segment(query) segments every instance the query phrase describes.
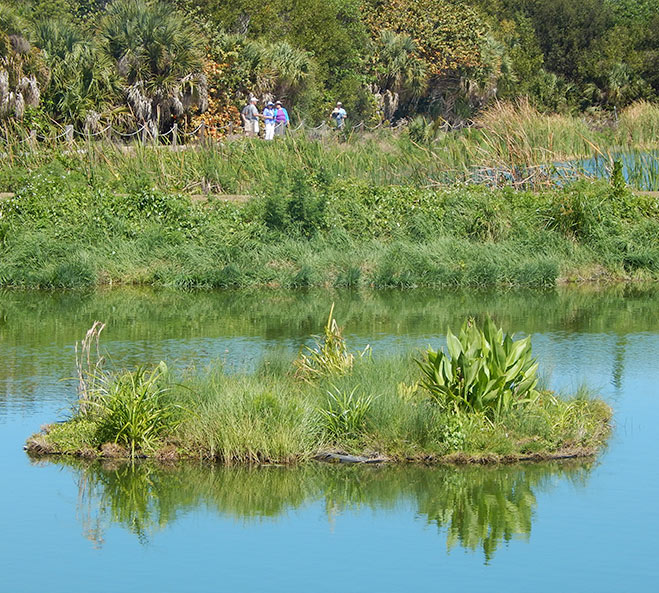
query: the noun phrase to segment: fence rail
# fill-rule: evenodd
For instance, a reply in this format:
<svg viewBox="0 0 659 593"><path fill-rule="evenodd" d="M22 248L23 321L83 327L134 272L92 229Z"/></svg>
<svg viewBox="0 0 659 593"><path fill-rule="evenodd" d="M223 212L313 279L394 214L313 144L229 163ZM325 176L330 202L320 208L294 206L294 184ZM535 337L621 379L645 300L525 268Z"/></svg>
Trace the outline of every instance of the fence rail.
<svg viewBox="0 0 659 593"><path fill-rule="evenodd" d="M39 143L54 142L73 143L76 138L87 140L99 139L118 140L128 142L132 140L145 143L163 143L175 146L180 144L201 143L216 136L242 134L242 127L232 123L224 126L209 126L203 123L193 130L187 130L180 128L175 122L172 127L165 132L160 132L153 126L143 125L131 132L116 128L110 124L102 129L94 131L88 130L79 130L70 125L66 125L59 134L52 136L42 135L33 130L22 138L0 138L0 142L8 144L12 141L17 144L24 144L35 146ZM344 126L342 130L338 130L336 126L323 122L316 126L311 126L302 121L295 127L288 127L287 134L306 133L312 135L322 135L326 133L341 131L349 133L358 133L373 132L380 129L394 131L399 130L406 125L406 121L393 125L383 122L371 126L362 121L356 124Z"/></svg>

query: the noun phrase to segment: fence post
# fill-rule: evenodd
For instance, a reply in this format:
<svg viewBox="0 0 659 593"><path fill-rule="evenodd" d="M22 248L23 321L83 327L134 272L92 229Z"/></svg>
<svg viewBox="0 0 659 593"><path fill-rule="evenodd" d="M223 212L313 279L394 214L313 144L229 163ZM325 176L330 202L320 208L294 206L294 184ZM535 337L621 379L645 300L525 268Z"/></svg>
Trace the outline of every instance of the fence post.
<svg viewBox="0 0 659 593"><path fill-rule="evenodd" d="M206 125L203 121L200 125L199 132L199 142L202 146L205 142L206 136Z"/></svg>
<svg viewBox="0 0 659 593"><path fill-rule="evenodd" d="M36 130L30 130L28 138L28 144L32 150L35 150L37 146Z"/></svg>
<svg viewBox="0 0 659 593"><path fill-rule="evenodd" d="M152 135L153 144L156 145L158 144L158 140L159 132L157 126L153 128Z"/></svg>
<svg viewBox="0 0 659 593"><path fill-rule="evenodd" d="M146 125L145 123L142 127L141 132L141 140L142 144L146 144L148 130Z"/></svg>
<svg viewBox="0 0 659 593"><path fill-rule="evenodd" d="M178 141L178 124L175 122L173 125L171 133L172 133L171 146L175 148L177 147Z"/></svg>
<svg viewBox="0 0 659 593"><path fill-rule="evenodd" d="M74 136L73 125L66 125L65 128L65 136L66 142L70 143L69 144L73 143Z"/></svg>

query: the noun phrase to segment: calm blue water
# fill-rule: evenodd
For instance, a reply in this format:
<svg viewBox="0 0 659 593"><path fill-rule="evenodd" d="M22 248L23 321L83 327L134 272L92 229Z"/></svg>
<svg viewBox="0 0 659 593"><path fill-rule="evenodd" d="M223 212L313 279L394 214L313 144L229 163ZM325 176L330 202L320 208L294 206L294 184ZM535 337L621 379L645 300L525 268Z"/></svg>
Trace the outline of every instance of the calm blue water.
<svg viewBox="0 0 659 593"><path fill-rule="evenodd" d="M592 177L608 179L610 177L613 160L619 160L622 165L622 174L627 183L636 189L658 191L659 187L659 150L642 152L638 151L620 152L604 156L597 156L587 159L579 160L561 164L567 171L571 170L585 173L585 174Z"/></svg>
<svg viewBox="0 0 659 593"><path fill-rule="evenodd" d="M233 295L174 296L154 303L153 296L132 293L82 296L73 304L57 295L0 294L0 518L0 592L329 591L594 591L652 591L658 588L659 492L656 428L659 424L659 311L656 294L575 294L563 293L464 295L415 292L365 298L350 294L308 295L282 306L281 300ZM346 335L355 348L369 342L377 352L441 342L443 329L432 330L437 324L488 311L508 322L507 328L532 334L534 351L553 388L569 390L584 383L597 390L614 406L616 427L607 450L592 464L575 470L552 467L481 470L414 468L373 474L369 468L323 468L320 473L272 468L243 474L214 468L193 468L172 486L177 474L143 473L111 490L112 467L94 473L73 464L31 461L22 450L23 440L43 423L65 417L72 398L71 383L60 379L72 376L73 342L102 313L115 319L106 331L105 346L115 360L206 360L223 356L229 364L245 365L272 346L299 347L310 333L308 316L323 321L312 302L321 299L318 311L327 311L326 301L336 300L336 316L346 313ZM469 525L467 513L499 497L512 499L527 487L531 502L504 502L511 510L507 534L488 555L482 547L451 536L451 527ZM131 504L142 496L154 509L130 515ZM528 525L514 525L518 509L528 506ZM192 316L189 307L200 303L208 305ZM151 522L135 526L134 516Z"/></svg>

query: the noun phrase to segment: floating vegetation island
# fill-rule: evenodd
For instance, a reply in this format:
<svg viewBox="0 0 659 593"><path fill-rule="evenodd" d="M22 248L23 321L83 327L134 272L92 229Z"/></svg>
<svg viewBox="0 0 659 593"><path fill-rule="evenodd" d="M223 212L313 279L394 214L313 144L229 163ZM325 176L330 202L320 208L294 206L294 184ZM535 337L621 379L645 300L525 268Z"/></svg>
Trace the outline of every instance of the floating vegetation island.
<svg viewBox="0 0 659 593"><path fill-rule="evenodd" d="M593 456L604 444L611 428L611 407L582 390L570 397L563 397L539 386L537 361L532 357L530 336L515 341L488 317L480 328L474 320L467 320L457 336L447 330L447 351L431 349L406 355L379 357L369 348L357 353L349 350L331 309L323 334L294 359L283 351L263 358L252 372L231 372L218 362L202 371L192 369L174 373L163 361L154 368L141 367L133 370L105 370L98 339L105 325L96 322L80 345L77 358L79 398L71 419L47 426L27 440L26 449L33 455L61 454L88 457L151 457L163 460L194 458L230 464L294 463L314 459L361 462L487 463Z"/></svg>

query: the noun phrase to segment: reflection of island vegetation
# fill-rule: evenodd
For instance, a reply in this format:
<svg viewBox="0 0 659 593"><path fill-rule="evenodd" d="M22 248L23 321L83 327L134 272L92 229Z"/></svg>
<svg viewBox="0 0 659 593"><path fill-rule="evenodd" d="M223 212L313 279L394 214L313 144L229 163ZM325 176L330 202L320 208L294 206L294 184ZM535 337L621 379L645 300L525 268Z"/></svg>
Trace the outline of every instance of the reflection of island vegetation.
<svg viewBox="0 0 659 593"><path fill-rule="evenodd" d="M557 480L568 479L576 483L584 483L592 465L587 463L548 463L499 467L340 467L315 464L289 468L279 467L229 467L187 464L166 467L150 463L108 462L103 463L67 458L58 462L72 468L79 486L78 512L86 534L98 545L102 545L104 531L114 523L133 531L143 543L158 531L176 520L179 514L202 507L226 516L248 521L279 516L314 501L323 504L329 520L334 520L342 512L366 507L374 510L416 507L419 516L445 533L448 548L458 545L471 550L482 548L486 561L490 560L499 546L515 537L529 538L537 493L549 490Z"/></svg>
<svg viewBox="0 0 659 593"><path fill-rule="evenodd" d="M387 290L369 291L332 290L276 290L264 291L234 290L195 292L171 291L129 287L108 291L57 293L0 291L0 346L8 348L29 343L37 345L73 346L94 319L108 320L107 338L123 343L144 340L152 343L164 339L189 339L200 337L258 336L259 338L305 340L318 330L318 320L326 317L329 306L334 300L346 333L371 338L376 333L384 332L399 335L427 335L430 321L440 332L448 326L458 327L466 317L483 317L487 312L502 325L528 333L548 331L599 333L624 333L650 330L659 327L655 313L659 302L659 291L655 285L621 285L603 287L596 286L566 287L548 291L528 290L507 291L418 289L414 291ZM63 352L61 357L69 359L69 352Z"/></svg>
<svg viewBox="0 0 659 593"><path fill-rule="evenodd" d="M260 346L281 343L296 351L318 328L318 320L324 317L331 302L335 300L346 334L369 342L379 336L406 336L406 340L444 330L448 326L458 327L466 317L482 318L486 311L501 324L525 333L557 332L552 339L567 341L573 333L620 335L659 329L656 312L659 307L659 292L655 286L618 285L603 289L594 287L566 288L549 291L522 291L498 292L417 290L413 291L225 291L207 292L157 291L141 288L124 288L110 291L55 293L0 290L0 348L4 352L0 364L0 402L9 397L3 386L21 382L20 394L13 389L10 397L20 397L24 406L34 399L46 376L52 381L75 374L72 363L73 345L96 318L108 321L105 337L112 358L126 364L140 364L174 358L184 363L206 361L220 355L229 347L231 359L239 362L262 350L254 346L248 353L249 338L258 338ZM623 371L622 349L616 346L616 374ZM173 340L180 340L192 345L187 349Z"/></svg>

